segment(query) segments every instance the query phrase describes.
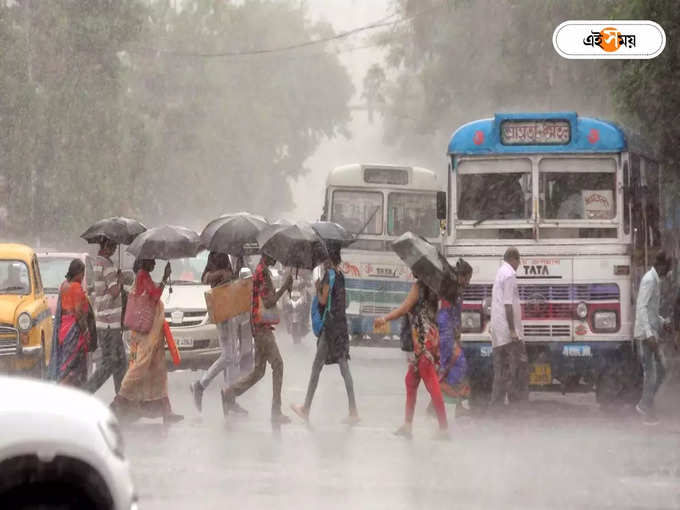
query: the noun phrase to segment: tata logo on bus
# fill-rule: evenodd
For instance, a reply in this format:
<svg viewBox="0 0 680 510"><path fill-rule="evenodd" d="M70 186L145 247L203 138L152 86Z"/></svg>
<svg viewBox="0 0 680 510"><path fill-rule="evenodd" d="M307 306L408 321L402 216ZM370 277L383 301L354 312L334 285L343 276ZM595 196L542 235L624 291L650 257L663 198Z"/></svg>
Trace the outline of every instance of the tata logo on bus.
<svg viewBox="0 0 680 510"><path fill-rule="evenodd" d="M522 265L525 275L530 276L549 276L550 274L549 269L547 265Z"/></svg>
<svg viewBox="0 0 680 510"><path fill-rule="evenodd" d="M662 27L653 21L645 20L571 20L560 24L553 33L553 44L555 49L562 57L570 59L650 59L656 57L664 50L666 43L666 36Z"/></svg>

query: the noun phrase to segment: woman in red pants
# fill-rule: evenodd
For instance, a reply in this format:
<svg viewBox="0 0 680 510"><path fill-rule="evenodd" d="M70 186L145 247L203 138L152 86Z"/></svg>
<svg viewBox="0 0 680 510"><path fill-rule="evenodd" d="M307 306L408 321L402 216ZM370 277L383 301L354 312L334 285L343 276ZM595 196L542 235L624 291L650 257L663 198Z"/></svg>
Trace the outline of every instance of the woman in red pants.
<svg viewBox="0 0 680 510"><path fill-rule="evenodd" d="M388 314L375 320L375 327L381 327L386 323L408 314L412 330L413 348L413 358L410 362L405 380L407 396L406 400L405 423L394 434L411 437L412 433L412 424L416 401L417 391L421 378L429 392L437 415L439 426L438 437L448 437L448 423L436 368L439 356L439 336L436 320L438 304L438 298L436 294L420 281L416 281L411 288L405 300L399 307Z"/></svg>

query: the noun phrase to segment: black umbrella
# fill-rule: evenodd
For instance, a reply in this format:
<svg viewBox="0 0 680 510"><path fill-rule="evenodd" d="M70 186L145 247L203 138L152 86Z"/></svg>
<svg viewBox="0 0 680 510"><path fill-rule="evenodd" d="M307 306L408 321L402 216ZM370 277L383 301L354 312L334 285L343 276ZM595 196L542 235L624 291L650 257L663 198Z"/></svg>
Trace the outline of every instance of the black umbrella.
<svg viewBox="0 0 680 510"><path fill-rule="evenodd" d="M97 244L107 239L116 243L128 245L140 234L148 230L143 224L136 220L124 217L111 217L99 221L90 226L80 237L92 244Z"/></svg>
<svg viewBox="0 0 680 510"><path fill-rule="evenodd" d="M244 245L256 243L258 234L269 224L265 218L245 212L224 215L210 222L203 230L200 237L201 242L201 246L211 251L231 254L235 256L244 256Z"/></svg>
<svg viewBox="0 0 680 510"><path fill-rule="evenodd" d="M433 245L423 238L411 232L406 232L392 243L392 248L406 265L410 268L414 276L426 285L439 296L451 299L457 291L457 282L453 268L449 264Z"/></svg>
<svg viewBox="0 0 680 510"><path fill-rule="evenodd" d="M257 238L261 252L270 256L285 266L299 268L312 269L327 259L328 255L323 241L309 224L302 222L292 225L274 225L267 227Z"/></svg>
<svg viewBox="0 0 680 510"><path fill-rule="evenodd" d="M325 242L335 243L343 246L347 246L356 240L355 236L350 233L343 227L337 223L326 221L319 221L311 224L312 227Z"/></svg>
<svg viewBox="0 0 680 510"><path fill-rule="evenodd" d="M197 233L187 228L174 226L164 225L166 226L157 227L150 229L138 236L126 250L138 259L161 259L165 260L194 257L200 250L200 239Z"/></svg>

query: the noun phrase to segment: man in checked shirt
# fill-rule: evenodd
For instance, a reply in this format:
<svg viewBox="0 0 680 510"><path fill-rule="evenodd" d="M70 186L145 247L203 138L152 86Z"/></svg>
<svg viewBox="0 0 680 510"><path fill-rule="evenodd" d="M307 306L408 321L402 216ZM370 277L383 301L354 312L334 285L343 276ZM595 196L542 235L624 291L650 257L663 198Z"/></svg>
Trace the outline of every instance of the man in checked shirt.
<svg viewBox="0 0 680 510"><path fill-rule="evenodd" d="M285 291L291 288L293 281L292 274L288 275L282 286L277 292L274 288L268 267L276 263L275 259L267 255L263 254L253 277L253 289L251 319L255 348L255 364L251 373L242 378L222 392L223 408L225 416L235 408L235 399L257 383L264 375L267 361L273 370L273 388L272 411L271 419L273 424L284 424L290 422L290 418L281 412L281 393L283 374L283 362L274 335L274 323L268 322L261 313L260 305L267 309L272 309Z"/></svg>
<svg viewBox="0 0 680 510"><path fill-rule="evenodd" d="M119 390L128 364L122 337L121 321L122 307L122 299L121 294L123 281L120 271L116 269L111 259L117 247L116 243L105 238L100 244L100 250L94 264L94 273L95 301L94 305L98 340L98 345L102 352L102 362L83 387L94 394L108 379L112 374L116 395Z"/></svg>

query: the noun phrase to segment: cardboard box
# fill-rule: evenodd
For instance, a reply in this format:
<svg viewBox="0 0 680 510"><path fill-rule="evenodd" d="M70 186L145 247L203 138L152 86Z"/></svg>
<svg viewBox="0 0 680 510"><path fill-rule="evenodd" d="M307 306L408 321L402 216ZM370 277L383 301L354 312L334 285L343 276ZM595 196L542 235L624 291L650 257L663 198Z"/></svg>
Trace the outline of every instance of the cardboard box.
<svg viewBox="0 0 680 510"><path fill-rule="evenodd" d="M250 312L252 301L252 288L253 290L252 278L241 280L236 280L227 284L216 287L205 292L205 297L210 320L216 324L232 318L235 316L245 312Z"/></svg>

